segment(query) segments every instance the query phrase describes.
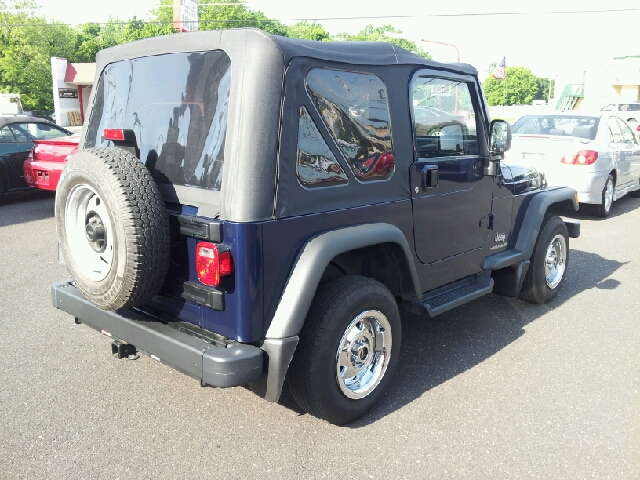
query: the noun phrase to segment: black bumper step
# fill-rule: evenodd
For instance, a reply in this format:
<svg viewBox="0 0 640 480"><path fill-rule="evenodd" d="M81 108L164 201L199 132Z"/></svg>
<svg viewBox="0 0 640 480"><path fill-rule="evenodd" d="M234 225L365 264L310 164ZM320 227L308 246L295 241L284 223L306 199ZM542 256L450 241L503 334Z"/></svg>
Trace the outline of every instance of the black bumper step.
<svg viewBox="0 0 640 480"><path fill-rule="evenodd" d="M223 346L218 343L214 344L177 328L135 310L105 311L91 304L73 284L71 278L52 283L51 289L53 306L68 313L81 322L115 339L120 340L132 345L138 350L157 360L199 380L204 384L219 387L230 387L243 385L259 379L263 373L264 356L262 350L252 345L233 343Z"/></svg>

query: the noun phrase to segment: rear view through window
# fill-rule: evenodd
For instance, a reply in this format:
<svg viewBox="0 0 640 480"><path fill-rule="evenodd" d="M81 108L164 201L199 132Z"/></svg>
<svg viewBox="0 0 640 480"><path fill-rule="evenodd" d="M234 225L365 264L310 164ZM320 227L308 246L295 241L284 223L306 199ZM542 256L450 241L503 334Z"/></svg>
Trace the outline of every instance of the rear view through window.
<svg viewBox="0 0 640 480"><path fill-rule="evenodd" d="M222 51L177 53L118 61L107 66L100 77L85 142L85 148L111 146L111 142L103 139L104 128L133 129L139 146L141 159L158 182L220 190L224 160L224 149L231 80L230 58Z"/></svg>
<svg viewBox="0 0 640 480"><path fill-rule="evenodd" d="M513 134L526 135L574 136L590 140L594 140L596 135L599 121L598 117L575 116L559 115L527 115L518 120L513 126Z"/></svg>

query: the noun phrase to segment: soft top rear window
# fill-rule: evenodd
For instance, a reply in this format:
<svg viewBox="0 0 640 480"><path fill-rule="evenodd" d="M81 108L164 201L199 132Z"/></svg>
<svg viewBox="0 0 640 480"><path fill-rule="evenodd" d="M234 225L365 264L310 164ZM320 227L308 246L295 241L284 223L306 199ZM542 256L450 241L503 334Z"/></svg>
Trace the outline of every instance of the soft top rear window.
<svg viewBox="0 0 640 480"><path fill-rule="evenodd" d="M152 174L157 182L219 190L222 180L225 138L231 81L231 61L224 51L203 52L175 53L124 60L109 64L103 71L98 83L93 107L84 144L84 148L112 146L111 142L103 139L104 128L133 129L140 151L140 157Z"/></svg>

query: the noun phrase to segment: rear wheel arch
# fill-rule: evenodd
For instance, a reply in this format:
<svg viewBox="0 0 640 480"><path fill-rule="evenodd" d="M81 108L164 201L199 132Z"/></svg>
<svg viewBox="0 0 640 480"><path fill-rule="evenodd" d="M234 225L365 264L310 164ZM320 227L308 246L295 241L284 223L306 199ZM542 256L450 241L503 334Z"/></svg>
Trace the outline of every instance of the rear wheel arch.
<svg viewBox="0 0 640 480"><path fill-rule="evenodd" d="M326 270L330 264L339 269L343 268L351 252L369 247L373 251L383 247L375 247L382 244L391 244L389 255L382 257L386 259L399 255L406 266L408 279L404 280L412 290L407 289L407 296L420 296L420 285L407 239L399 228L393 225L384 223L373 223L353 226L322 233L309 240L302 248L290 274L271 323L266 334L266 338L280 339L297 335L301 329L314 296ZM343 262L341 267L333 260L340 257ZM401 292L405 287L394 289ZM369 266L380 264L370 262Z"/></svg>
<svg viewBox="0 0 640 480"><path fill-rule="evenodd" d="M409 262L402 248L398 243L386 242L344 252L334 257L326 267L321 279L322 284L344 275L357 275L375 280L385 285L396 298L406 299L417 295L411 280L411 268Z"/></svg>

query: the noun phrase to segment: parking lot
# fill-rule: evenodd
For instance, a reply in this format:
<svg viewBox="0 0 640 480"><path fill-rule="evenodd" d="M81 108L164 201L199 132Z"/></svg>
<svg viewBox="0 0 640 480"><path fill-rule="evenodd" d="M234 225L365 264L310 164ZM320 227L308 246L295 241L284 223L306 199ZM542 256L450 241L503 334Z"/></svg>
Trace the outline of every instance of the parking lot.
<svg viewBox="0 0 640 480"><path fill-rule="evenodd" d="M581 238L572 239L568 277L557 298L548 305L537 306L492 294L430 320L403 315L403 348L395 378L387 394L371 413L347 427L336 427L301 412L286 393L278 404L267 403L244 388L221 389L201 388L198 382L150 359L118 360L110 354L110 339L87 327L75 325L72 317L51 307L49 284L68 275L58 263L52 193L14 195L0 207L0 478L481 478L640 478L640 199L626 197L615 203L611 218L603 219L576 214L582 225Z"/></svg>

